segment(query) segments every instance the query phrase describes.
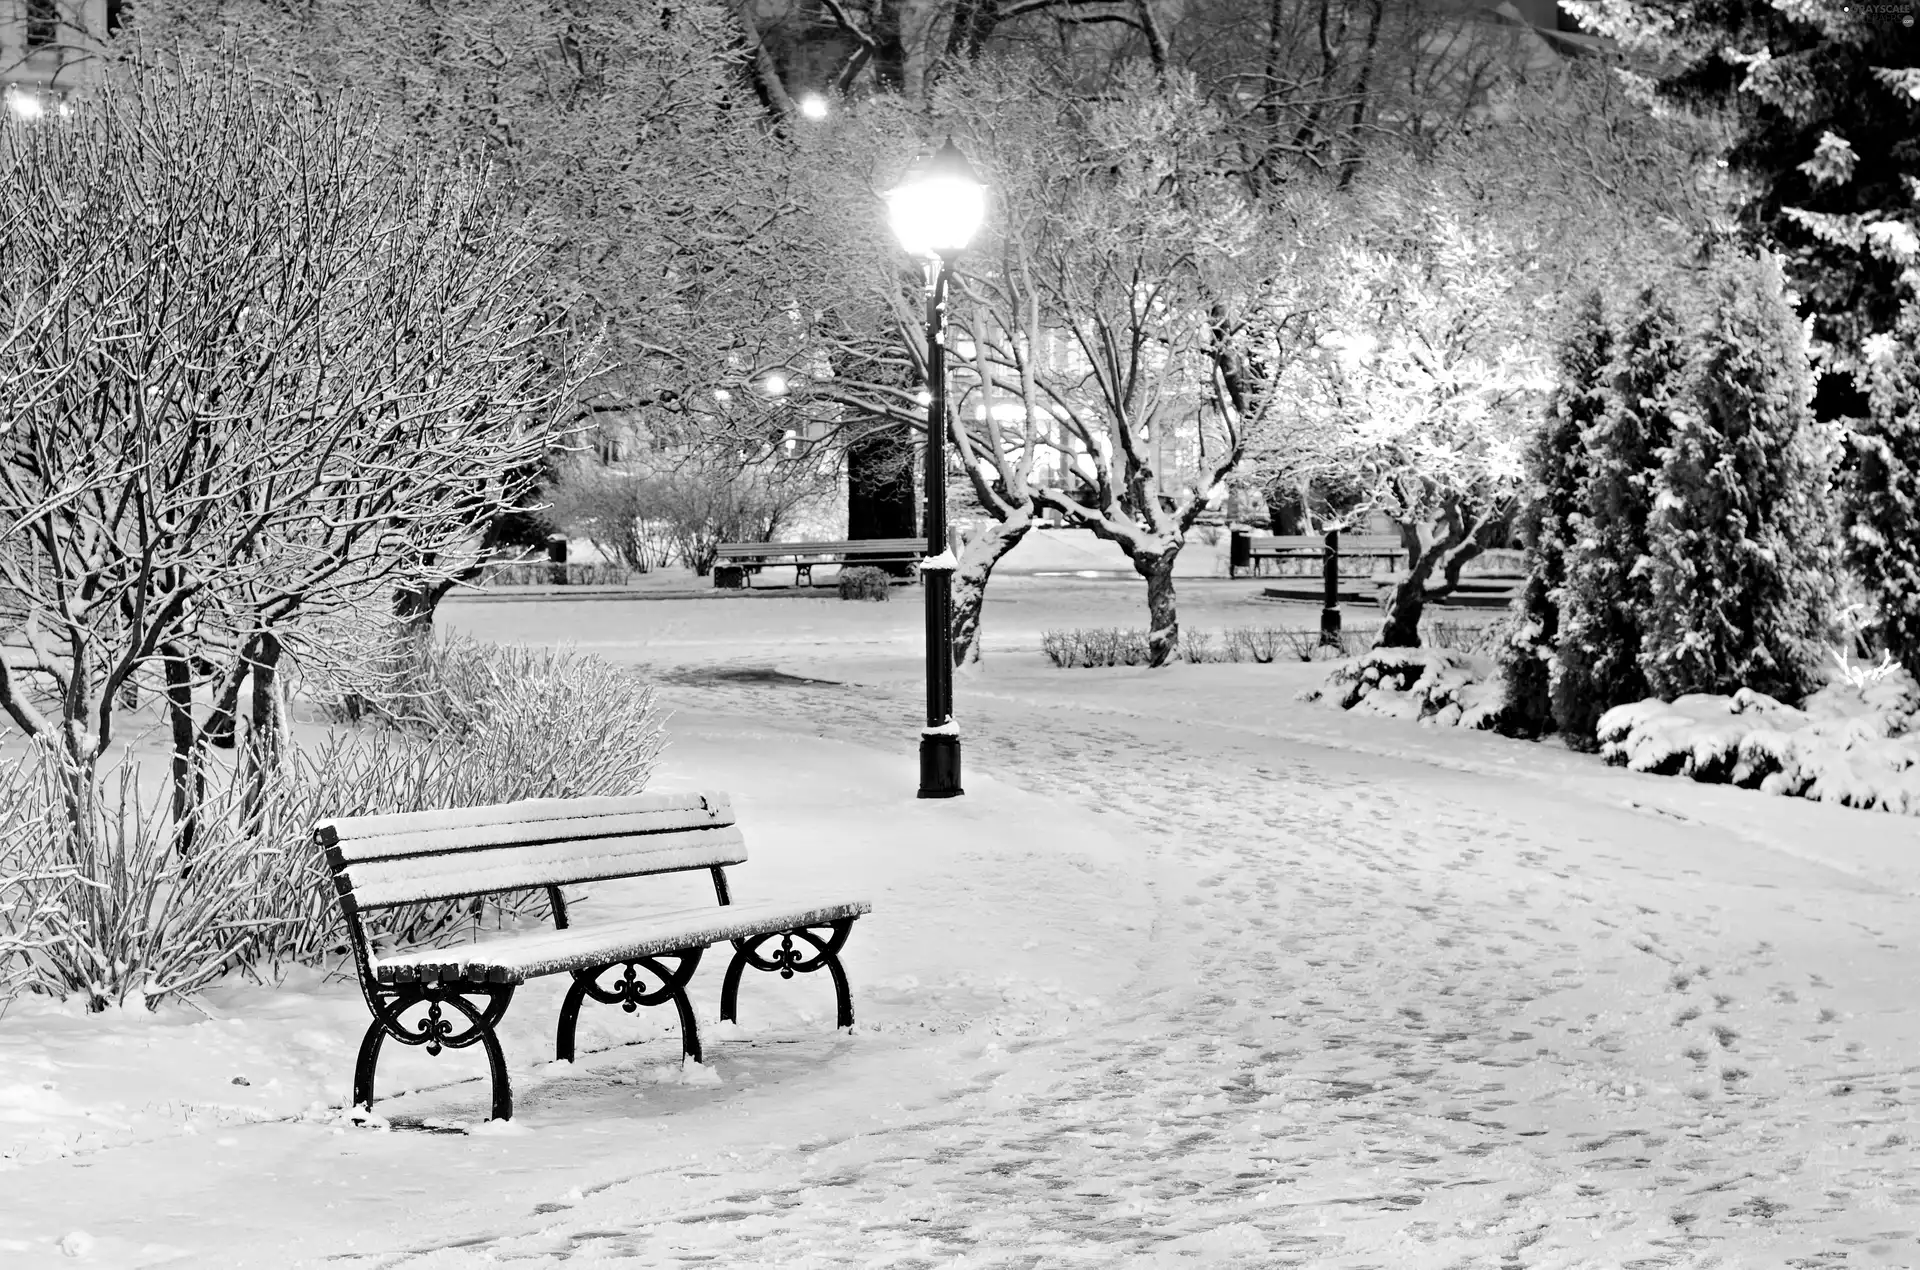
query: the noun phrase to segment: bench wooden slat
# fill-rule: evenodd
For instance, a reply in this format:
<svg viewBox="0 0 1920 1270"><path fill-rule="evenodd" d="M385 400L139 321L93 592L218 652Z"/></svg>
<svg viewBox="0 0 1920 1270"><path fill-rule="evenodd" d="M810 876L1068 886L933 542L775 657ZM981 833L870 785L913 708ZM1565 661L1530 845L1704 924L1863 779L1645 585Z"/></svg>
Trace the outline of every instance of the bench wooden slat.
<svg viewBox="0 0 1920 1270"><path fill-rule="evenodd" d="M607 814L510 821L470 827L452 826L366 836L337 836L330 848L337 865L373 860L480 850L485 848L556 841L638 836L724 827L736 823L729 801L722 797L704 805L674 805L655 809Z"/></svg>
<svg viewBox="0 0 1920 1270"><path fill-rule="evenodd" d="M735 825L608 838L496 846L429 855L413 855L349 863L335 870L344 894L361 910L422 901L736 864L747 858L743 835Z"/></svg>
<svg viewBox="0 0 1920 1270"><path fill-rule="evenodd" d="M507 803L439 810L333 818L319 822L314 833L320 845L331 847L345 840L446 829L469 829L532 822L551 824L557 820L648 813L684 812L690 814L718 808L726 823L733 821L730 802L725 794L713 795L694 792L569 798L528 799Z"/></svg>
<svg viewBox="0 0 1920 1270"><path fill-rule="evenodd" d="M375 978L388 983L464 980L473 982L518 983L539 976L629 962L636 959L802 927L823 925L872 911L865 900L803 901L785 899L758 903L692 908L649 914L557 930L528 931L447 949L424 950L376 959Z"/></svg>

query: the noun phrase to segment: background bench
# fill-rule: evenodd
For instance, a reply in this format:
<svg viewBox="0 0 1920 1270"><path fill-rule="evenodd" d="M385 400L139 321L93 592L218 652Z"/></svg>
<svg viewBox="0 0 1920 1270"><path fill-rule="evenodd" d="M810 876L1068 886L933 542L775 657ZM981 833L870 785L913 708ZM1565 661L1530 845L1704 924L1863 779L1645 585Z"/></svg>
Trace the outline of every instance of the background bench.
<svg viewBox="0 0 1920 1270"><path fill-rule="evenodd" d="M1284 567L1273 571L1311 581L1316 599L1321 593L1326 546L1324 535L1252 535L1236 530L1230 542L1230 573L1234 576L1260 576L1263 562L1276 562ZM1368 590L1382 574L1405 565L1406 551L1397 535L1340 534L1337 565L1341 589L1347 591L1362 583Z"/></svg>
<svg viewBox="0 0 1920 1270"><path fill-rule="evenodd" d="M684 1054L697 1062L702 1055L687 986L707 946L727 940L735 950L722 984L720 1018L735 1019L739 978L748 965L786 977L825 968L835 985L838 1027L852 1026L851 997L838 955L856 918L872 907L861 899L815 899L733 904L724 866L741 863L748 855L726 794L693 794L534 800L461 809L334 819L315 827L338 889L362 990L373 1016L358 1053L352 1105L371 1108L375 1069L384 1039L425 1048L430 1055L479 1043L487 1054L492 1080L492 1118L512 1117L511 1089L496 1030L518 983L562 972L574 978L557 1019L556 1058L572 1060L578 1011L587 998L627 1009L673 1002L678 1010ZM511 932L457 946L377 954L365 924L367 916L399 905L546 887L556 928ZM562 885L702 869L710 873L717 903L634 914L581 926L571 924Z"/></svg>
<svg viewBox="0 0 1920 1270"><path fill-rule="evenodd" d="M811 568L823 564L869 564L917 562L926 556L925 537L816 542L764 543L723 543L717 547L713 575L715 587L737 588L750 585L750 573L769 564L791 564L796 570L796 585L811 585Z"/></svg>

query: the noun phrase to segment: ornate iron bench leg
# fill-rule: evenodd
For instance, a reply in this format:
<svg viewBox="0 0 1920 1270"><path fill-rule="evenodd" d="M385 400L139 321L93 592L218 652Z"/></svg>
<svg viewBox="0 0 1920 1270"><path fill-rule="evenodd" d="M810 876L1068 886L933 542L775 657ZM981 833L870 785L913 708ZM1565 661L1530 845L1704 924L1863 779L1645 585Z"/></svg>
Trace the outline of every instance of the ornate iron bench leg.
<svg viewBox="0 0 1920 1270"><path fill-rule="evenodd" d="M575 1034L579 1010L587 997L606 1004L619 1004L630 1014L638 1008L673 1001L678 1011L684 1056L698 1063L702 1059L696 1019L686 989L705 950L704 946L662 955L679 958L679 964L670 970L653 956L572 973L574 981L564 999L558 1022L556 1042L556 1059L571 1062L575 1056ZM645 989L638 972L643 971L660 980L659 988ZM598 979L612 969L625 972L609 984L602 985Z"/></svg>
<svg viewBox="0 0 1920 1270"><path fill-rule="evenodd" d="M742 971L749 965L759 970L779 973L784 980L798 973L810 973L825 966L834 984L837 1006L837 1028L851 1027L853 1020L850 989L838 953L847 940L854 918L845 918L831 924L831 937L824 939L804 928L733 940L735 954L725 974L722 987L720 1017L724 1021L737 1022L737 994ZM780 939L780 947L764 955L756 950L768 940ZM813 948L812 957L794 946L796 938Z"/></svg>
<svg viewBox="0 0 1920 1270"><path fill-rule="evenodd" d="M390 1037L403 1044L424 1047L429 1055L437 1056L445 1049L460 1049L479 1043L487 1054L492 1090L491 1118L504 1121L512 1117L512 1094L503 1052L495 1031L510 1002L515 984L458 984L404 985L367 993L374 1017L359 1049L354 1074L353 1105L370 1111L374 1100L375 1069L385 1038ZM426 1015L409 1025L401 1016L418 1006L426 1006ZM464 1018L464 1028L446 1017L447 1006ZM485 998L478 1007L467 999L471 997Z"/></svg>

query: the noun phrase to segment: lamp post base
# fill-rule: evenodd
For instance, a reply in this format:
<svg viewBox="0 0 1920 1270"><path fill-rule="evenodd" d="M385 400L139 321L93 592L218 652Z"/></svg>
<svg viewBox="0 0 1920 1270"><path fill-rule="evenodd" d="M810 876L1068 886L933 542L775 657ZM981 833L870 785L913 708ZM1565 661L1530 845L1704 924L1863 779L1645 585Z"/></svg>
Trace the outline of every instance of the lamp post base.
<svg viewBox="0 0 1920 1270"><path fill-rule="evenodd" d="M956 735L943 734L939 735L922 735L920 743L920 785L917 796L921 798L948 798L962 795L960 738Z"/></svg>

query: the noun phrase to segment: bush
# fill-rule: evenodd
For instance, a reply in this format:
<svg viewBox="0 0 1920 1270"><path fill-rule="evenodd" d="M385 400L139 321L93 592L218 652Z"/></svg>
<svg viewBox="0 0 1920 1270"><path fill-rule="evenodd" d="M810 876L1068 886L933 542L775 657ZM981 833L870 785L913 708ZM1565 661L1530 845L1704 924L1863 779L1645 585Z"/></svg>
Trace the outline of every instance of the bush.
<svg viewBox="0 0 1920 1270"><path fill-rule="evenodd" d="M838 579L838 593L841 600L857 600L888 601L891 597L891 578L884 570L871 566L842 567Z"/></svg>
<svg viewBox="0 0 1920 1270"><path fill-rule="evenodd" d="M1451 649L1425 648L1376 648L1335 668L1328 677L1327 690L1336 695L1339 707L1413 720L1429 725L1489 729L1497 726L1507 691L1490 658ZM1308 693L1308 699L1317 699L1321 693Z"/></svg>
<svg viewBox="0 0 1920 1270"><path fill-rule="evenodd" d="M142 801L138 765L122 762L95 783L52 747L37 746L6 772L0 816L0 989L83 999L91 1011L137 1003L153 1008L169 997L191 993L251 958L262 944L281 935L291 917L260 901L276 894L288 873L285 849L243 829L231 787L205 801L191 857L179 852L163 790L152 802ZM302 860L311 850L296 845L290 859Z"/></svg>
<svg viewBox="0 0 1920 1270"><path fill-rule="evenodd" d="M337 732L317 750L290 749L259 805L247 809L231 782L212 781L190 859L178 854L165 809L139 801L136 767L120 768L78 831L66 811L58 759L33 754L0 775L0 990L86 995L94 1006L189 993L231 969L320 962L346 949L331 878L309 835L315 822L330 817L445 808L528 798L643 793L663 746L663 723L652 688L627 672L570 650L525 649L447 640L414 651L412 690L362 701L365 727ZM474 928L546 916L544 891L424 905L397 910L390 925L405 942L447 940Z"/></svg>
<svg viewBox="0 0 1920 1270"><path fill-rule="evenodd" d="M1732 695L1686 694L1670 703L1654 699L1620 706L1604 715L1599 728L1603 756L1611 763L1661 775L1682 775L1701 782L1728 783L1772 793L1908 815L1920 815L1920 685L1900 667L1882 667L1855 674L1844 662L1835 681L1808 697L1802 710L1743 687Z"/></svg>
<svg viewBox="0 0 1920 1270"><path fill-rule="evenodd" d="M1581 431L1584 456L1566 554L1557 643L1549 682L1553 723L1571 748L1592 750L1597 719L1610 707L1649 695L1641 663L1643 638L1652 599L1640 562L1648 555L1654 481L1664 448L1687 407L1689 353L1680 320L1663 297L1651 287L1641 293L1634 317L1611 343L1612 356L1600 372L1599 388L1570 403L1595 415Z"/></svg>
<svg viewBox="0 0 1920 1270"><path fill-rule="evenodd" d="M1908 303L1893 336L1883 341L1870 367L1869 418L1860 422L1850 439L1859 459L1850 475L1845 494L1846 553L1849 564L1866 587L1876 613L1868 632L1912 674L1920 677L1920 304Z"/></svg>
<svg viewBox="0 0 1920 1270"><path fill-rule="evenodd" d="M1815 422L1805 336L1774 260L1737 261L1720 276L1702 336L1690 408L1677 416L1655 491L1647 572L1650 606L1640 663L1653 694L1669 699L1688 693L1730 693L1740 687L1797 702L1819 685L1819 663L1836 621L1832 598L1839 561L1835 518L1829 494L1832 455Z"/></svg>

